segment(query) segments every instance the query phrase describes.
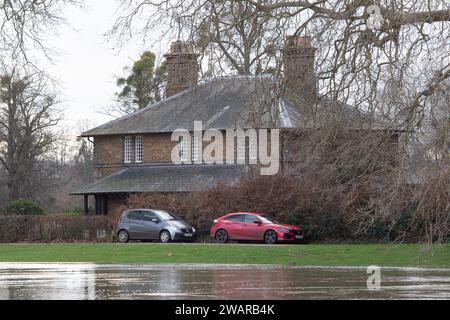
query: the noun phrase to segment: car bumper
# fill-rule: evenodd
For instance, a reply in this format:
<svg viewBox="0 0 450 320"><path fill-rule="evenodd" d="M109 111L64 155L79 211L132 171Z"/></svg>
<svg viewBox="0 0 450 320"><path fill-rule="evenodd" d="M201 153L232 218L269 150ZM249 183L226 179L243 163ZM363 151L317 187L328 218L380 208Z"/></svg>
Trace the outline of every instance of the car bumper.
<svg viewBox="0 0 450 320"><path fill-rule="evenodd" d="M186 234L176 232L173 237L173 241L195 241L196 239L196 233L193 233L192 236L186 236Z"/></svg>
<svg viewBox="0 0 450 320"><path fill-rule="evenodd" d="M283 233L282 233L280 234L278 234L278 242L291 243L305 243L305 239L304 234Z"/></svg>

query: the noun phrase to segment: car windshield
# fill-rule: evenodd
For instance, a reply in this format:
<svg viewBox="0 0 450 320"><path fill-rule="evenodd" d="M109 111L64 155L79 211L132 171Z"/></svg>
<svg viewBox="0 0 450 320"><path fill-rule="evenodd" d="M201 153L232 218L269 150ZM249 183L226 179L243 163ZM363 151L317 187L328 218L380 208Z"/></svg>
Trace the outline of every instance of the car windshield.
<svg viewBox="0 0 450 320"><path fill-rule="evenodd" d="M176 215L170 212L159 210L151 210L154 212L163 220L180 220L180 218Z"/></svg>
<svg viewBox="0 0 450 320"><path fill-rule="evenodd" d="M270 223L279 224L279 222L274 219L273 219L270 217L265 215L262 215L258 217L264 222L262 223Z"/></svg>

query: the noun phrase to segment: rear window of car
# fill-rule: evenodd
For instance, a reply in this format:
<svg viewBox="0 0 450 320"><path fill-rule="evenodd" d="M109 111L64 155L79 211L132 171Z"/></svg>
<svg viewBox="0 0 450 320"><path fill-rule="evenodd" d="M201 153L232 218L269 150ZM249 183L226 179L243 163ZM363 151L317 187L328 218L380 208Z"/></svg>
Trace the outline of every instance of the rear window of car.
<svg viewBox="0 0 450 320"><path fill-rule="evenodd" d="M229 221L240 222L244 222L244 215L240 214L236 214L238 215L232 215L226 218L225 220Z"/></svg>

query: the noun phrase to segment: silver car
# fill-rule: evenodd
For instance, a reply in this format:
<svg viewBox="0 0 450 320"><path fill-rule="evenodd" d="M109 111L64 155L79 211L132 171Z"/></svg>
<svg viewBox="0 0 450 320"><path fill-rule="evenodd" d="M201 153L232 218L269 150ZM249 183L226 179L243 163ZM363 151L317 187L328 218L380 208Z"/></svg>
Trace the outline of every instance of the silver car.
<svg viewBox="0 0 450 320"><path fill-rule="evenodd" d="M181 240L190 242L195 240L196 234L196 230L186 222L176 215L168 211L149 209L132 209L122 213L117 229L118 241L122 243L126 243L130 240L158 240L163 243L167 243L171 241Z"/></svg>

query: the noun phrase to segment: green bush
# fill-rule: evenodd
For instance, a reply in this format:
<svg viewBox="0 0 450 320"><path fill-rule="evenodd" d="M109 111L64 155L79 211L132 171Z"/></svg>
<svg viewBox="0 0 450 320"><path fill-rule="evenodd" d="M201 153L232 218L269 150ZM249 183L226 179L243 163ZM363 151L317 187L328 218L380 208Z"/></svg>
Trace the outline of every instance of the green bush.
<svg viewBox="0 0 450 320"><path fill-rule="evenodd" d="M5 215L44 215L44 210L39 204L29 200L16 200L11 202L6 205L1 209L1 213Z"/></svg>

